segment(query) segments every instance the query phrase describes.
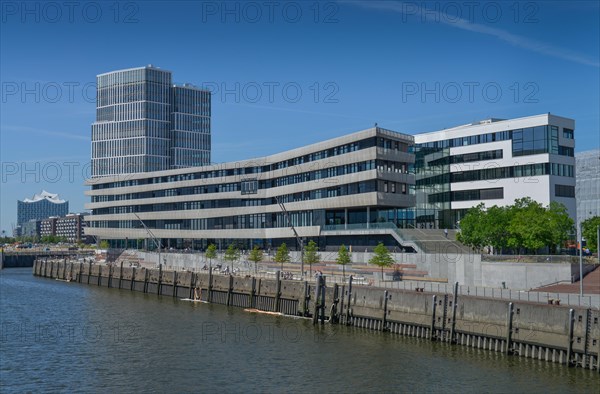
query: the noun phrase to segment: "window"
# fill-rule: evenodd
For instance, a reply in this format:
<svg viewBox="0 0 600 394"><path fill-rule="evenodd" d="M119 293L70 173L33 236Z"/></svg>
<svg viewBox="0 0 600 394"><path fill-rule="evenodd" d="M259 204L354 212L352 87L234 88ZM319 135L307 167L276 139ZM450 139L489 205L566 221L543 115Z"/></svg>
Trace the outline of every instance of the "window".
<svg viewBox="0 0 600 394"><path fill-rule="evenodd" d="M246 180L242 180L241 183L241 187L240 187L242 196L243 195L252 194L257 194L258 188L258 183L257 179L248 179Z"/></svg>
<svg viewBox="0 0 600 394"><path fill-rule="evenodd" d="M572 129L564 128L563 129L563 138L568 139L574 139L574 132Z"/></svg>
<svg viewBox="0 0 600 394"><path fill-rule="evenodd" d="M555 184L555 196L557 197L561 197L574 198L575 196L575 187L573 186Z"/></svg>

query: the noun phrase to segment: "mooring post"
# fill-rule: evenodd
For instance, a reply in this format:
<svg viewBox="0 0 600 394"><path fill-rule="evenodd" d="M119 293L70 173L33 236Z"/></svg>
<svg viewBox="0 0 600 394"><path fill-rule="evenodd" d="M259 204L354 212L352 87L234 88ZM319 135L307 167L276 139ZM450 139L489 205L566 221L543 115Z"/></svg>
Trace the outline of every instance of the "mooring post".
<svg viewBox="0 0 600 394"><path fill-rule="evenodd" d="M100 286L101 285L102 271L102 265L99 265L98 272L97 286Z"/></svg>
<svg viewBox="0 0 600 394"><path fill-rule="evenodd" d="M90 281L91 273L92 262L90 261L89 260L88 267L87 283L89 286Z"/></svg>
<svg viewBox="0 0 600 394"><path fill-rule="evenodd" d="M256 298L256 278L254 277L252 277L252 285L249 303L251 309L256 307L255 296Z"/></svg>
<svg viewBox="0 0 600 394"><path fill-rule="evenodd" d="M279 269L276 273L276 284L275 305L275 312L280 312L280 308L281 288L281 272Z"/></svg>
<svg viewBox="0 0 600 394"><path fill-rule="evenodd" d="M209 267L209 280L208 287L207 300L209 303L212 302L212 296L213 280L213 276L212 267L213 266Z"/></svg>
<svg viewBox="0 0 600 394"><path fill-rule="evenodd" d="M573 365L571 359L572 359L573 339L574 317L574 309L569 309L569 323L568 340L567 353L567 357L566 362L568 367L569 366Z"/></svg>
<svg viewBox="0 0 600 394"><path fill-rule="evenodd" d="M346 325L350 325L351 321L350 322L351 314L351 301L352 289L353 277L354 276L350 275L349 280L348 290L348 294L346 310Z"/></svg>
<svg viewBox="0 0 600 394"><path fill-rule="evenodd" d="M506 326L507 326L506 337L506 341L505 354L508 355L512 353L511 347L512 345L512 336L513 318L514 314L513 311L514 307L512 302L509 302L508 305L507 317L507 321Z"/></svg>
<svg viewBox="0 0 600 394"><path fill-rule="evenodd" d="M81 279L83 271L83 262L80 262L79 267L79 269L78 282L81 283Z"/></svg>
<svg viewBox="0 0 600 394"><path fill-rule="evenodd" d="M435 340L437 336L436 334L435 323L436 315L437 299L437 295L433 295L432 298L432 303L433 301L432 308L432 315L430 331L430 340Z"/></svg>
<svg viewBox="0 0 600 394"><path fill-rule="evenodd" d="M336 282L334 285L333 296L333 300L330 319L330 322L334 324L338 323L338 314L339 292L339 286Z"/></svg>
<svg viewBox="0 0 600 394"><path fill-rule="evenodd" d="M107 287L110 288L111 288L112 284L113 268L115 267L112 265L109 266L108 280Z"/></svg>
<svg viewBox="0 0 600 394"><path fill-rule="evenodd" d="M119 280L118 285L118 289L121 289L122 287L123 268L123 261L120 262Z"/></svg>
<svg viewBox="0 0 600 394"><path fill-rule="evenodd" d="M382 322L381 331L387 331L387 323L388 303L388 290L384 290L383 310L383 317Z"/></svg>
<svg viewBox="0 0 600 394"><path fill-rule="evenodd" d="M54 261L51 261L50 276L51 277L53 277L54 263Z"/></svg>
<svg viewBox="0 0 600 394"><path fill-rule="evenodd" d="M134 267L132 267L131 281L130 286L130 291L133 291L134 289L135 282L136 276L136 268Z"/></svg>
<svg viewBox="0 0 600 394"><path fill-rule="evenodd" d="M450 336L450 343L456 343L455 334L456 318L457 306L458 294L458 290L459 282L457 281L454 286L453 298L452 303L453 301L452 320Z"/></svg>
<svg viewBox="0 0 600 394"><path fill-rule="evenodd" d="M195 299L193 291L194 291L194 272L190 272L190 277L188 287L188 294L189 292L188 298L191 299Z"/></svg>
<svg viewBox="0 0 600 394"><path fill-rule="evenodd" d="M162 265L163 264L159 263L159 272L157 282L157 295L161 295L162 276Z"/></svg>
<svg viewBox="0 0 600 394"><path fill-rule="evenodd" d="M144 288L143 292L146 293L148 293L148 279L149 281L148 274L148 269L146 268L144 268Z"/></svg>
<svg viewBox="0 0 600 394"><path fill-rule="evenodd" d="M315 288L314 310L313 315L313 325L317 324L319 316L318 313L320 304L319 299L321 292L321 285L320 287L322 277L321 276L317 276L317 282Z"/></svg>
<svg viewBox="0 0 600 394"><path fill-rule="evenodd" d="M231 305L231 301L233 288L233 277L230 273L229 276L229 282L227 296L227 300L226 305L229 306Z"/></svg>
<svg viewBox="0 0 600 394"><path fill-rule="evenodd" d="M310 290L309 285L307 281L304 281L304 285L303 290L304 288L303 297L303 308L302 313L304 317L308 317L310 313L309 309L310 295Z"/></svg>
<svg viewBox="0 0 600 394"><path fill-rule="evenodd" d="M320 285L321 293L320 311L321 319L322 326L325 322L325 312L326 306L325 302L326 294L326 277L321 275L321 287Z"/></svg>
<svg viewBox="0 0 600 394"><path fill-rule="evenodd" d="M174 268L173 270L172 275L172 297L177 297L177 272Z"/></svg>

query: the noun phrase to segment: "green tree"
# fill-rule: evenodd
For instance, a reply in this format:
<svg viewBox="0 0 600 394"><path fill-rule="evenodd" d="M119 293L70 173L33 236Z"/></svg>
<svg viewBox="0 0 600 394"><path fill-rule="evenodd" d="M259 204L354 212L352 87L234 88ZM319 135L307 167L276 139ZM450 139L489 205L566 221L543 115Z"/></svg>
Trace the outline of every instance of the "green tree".
<svg viewBox="0 0 600 394"><path fill-rule="evenodd" d="M274 262L281 263L281 269L283 272L283 264L286 263L290 261L290 255L286 243L282 243L280 247L277 250L276 254L274 258Z"/></svg>
<svg viewBox="0 0 600 394"><path fill-rule="evenodd" d="M255 268L255 274L257 271L257 264L263 260L264 256L263 252L259 247L258 245L255 245L253 249L250 253L248 259L253 262L254 262Z"/></svg>
<svg viewBox="0 0 600 394"><path fill-rule="evenodd" d="M515 204L510 208L512 217L508 229L510 235L507 241L508 246L516 249L519 251L524 248L526 252L538 250L547 244L548 235L547 234L549 230L544 207L539 203L528 197L515 200Z"/></svg>
<svg viewBox="0 0 600 394"><path fill-rule="evenodd" d="M304 249L304 256L303 254L304 263L308 264L309 266L310 275L312 275L312 265L320 263L320 255L318 252L318 248L316 243L311 239L308 244Z"/></svg>
<svg viewBox="0 0 600 394"><path fill-rule="evenodd" d="M588 248L593 251L598 252L597 237L597 229L600 224L600 216L596 216L586 220L582 222L583 232L583 236L586 240Z"/></svg>
<svg viewBox="0 0 600 394"><path fill-rule="evenodd" d="M494 205L486 210L483 216L480 230L482 234L484 245L488 245L494 248L495 253L502 252L508 245L507 243L509 234L508 229L511 219L511 211L505 207L499 207Z"/></svg>
<svg viewBox="0 0 600 394"><path fill-rule="evenodd" d="M460 220L460 230L457 234L457 240L468 246L478 250L485 245L485 238L483 229L485 220L486 213L484 209L484 204L482 203L468 210L466 215Z"/></svg>
<svg viewBox="0 0 600 394"><path fill-rule="evenodd" d="M110 245L108 241L106 240L102 240L99 244L99 249L109 249Z"/></svg>
<svg viewBox="0 0 600 394"><path fill-rule="evenodd" d="M383 268L391 266L394 262L394 261L390 253L381 241L374 249L374 254L368 262L375 265L381 267L381 275L383 281L384 277Z"/></svg>
<svg viewBox="0 0 600 394"><path fill-rule="evenodd" d="M209 244L205 253L205 257L209 260L209 264L213 262L211 261L217 257L217 250L216 246L212 243L210 244Z"/></svg>
<svg viewBox="0 0 600 394"><path fill-rule="evenodd" d="M547 233L546 242L551 252L555 252L557 247L564 243L574 231L574 221L570 218L566 207L561 203L552 201L546 210L547 228Z"/></svg>
<svg viewBox="0 0 600 394"><path fill-rule="evenodd" d="M336 259L336 263L343 266L343 279L345 282L345 265L350 264L352 261L351 254L344 244L342 244L339 249L338 251L338 255Z"/></svg>
<svg viewBox="0 0 600 394"><path fill-rule="evenodd" d="M238 260L240 256L240 254L239 249L234 245L236 244L230 244L227 249L224 255L224 260L229 262L232 263Z"/></svg>

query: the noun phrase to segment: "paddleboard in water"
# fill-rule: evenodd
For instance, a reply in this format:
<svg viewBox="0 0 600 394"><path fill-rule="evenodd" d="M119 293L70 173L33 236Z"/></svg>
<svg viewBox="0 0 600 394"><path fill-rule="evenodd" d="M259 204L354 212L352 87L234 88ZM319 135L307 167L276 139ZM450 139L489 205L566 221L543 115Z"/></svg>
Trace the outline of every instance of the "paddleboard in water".
<svg viewBox="0 0 600 394"><path fill-rule="evenodd" d="M183 298L185 299L179 299L182 301L195 302L208 303L207 301L201 300L196 300L188 298Z"/></svg>
<svg viewBox="0 0 600 394"><path fill-rule="evenodd" d="M279 312L263 311L258 309L252 308L248 308L250 309L244 309L244 311L252 313L258 313L271 315L280 316L285 316L285 314Z"/></svg>

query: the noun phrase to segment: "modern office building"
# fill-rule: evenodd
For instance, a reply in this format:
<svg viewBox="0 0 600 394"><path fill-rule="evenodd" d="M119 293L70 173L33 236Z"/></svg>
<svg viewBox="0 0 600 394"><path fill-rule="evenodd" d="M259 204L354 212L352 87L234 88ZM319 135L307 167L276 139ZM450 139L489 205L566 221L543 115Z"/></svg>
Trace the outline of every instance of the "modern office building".
<svg viewBox="0 0 600 394"><path fill-rule="evenodd" d="M22 224L21 229L21 236L28 237L38 238L40 235L40 225L41 221L39 220L32 219Z"/></svg>
<svg viewBox="0 0 600 394"><path fill-rule="evenodd" d="M96 179L89 182L92 202L85 207L93 212L86 220L90 223L86 234L113 241L114 246L124 246L126 239L133 246L138 239L146 239L146 246L152 246L151 236L160 238L163 246L180 247L206 247L208 242L222 243L234 240L242 247L249 248L251 244L258 244L266 248L285 242L292 246L297 243L288 220L294 226L300 237L319 239L322 246L339 242L351 242L343 237L331 236L327 241L322 237L325 226L338 227L345 229L377 227L377 223L390 222L402 228L409 219L404 209L414 206L414 176L410 172L415 156L409 152L413 137L380 128L372 128L366 130L267 157L198 168L173 170L131 175L124 177L114 176ZM383 238L391 245L394 241L391 235L373 237L368 233L351 235L358 239L352 243L370 245Z"/></svg>
<svg viewBox="0 0 600 394"><path fill-rule="evenodd" d="M577 218L582 221L595 216L600 216L600 149L577 153L575 157L576 159L576 185L577 213Z"/></svg>
<svg viewBox="0 0 600 394"><path fill-rule="evenodd" d="M563 202L573 220L577 218L575 196L574 120L549 114L507 120L493 119L443 130L415 135L416 209L416 225L422 228L455 228L468 209L481 203L488 207L495 205L502 206L513 204L516 198L528 197L547 206L552 201Z"/></svg>
<svg viewBox="0 0 600 394"><path fill-rule="evenodd" d="M91 188L87 193L91 198L88 234L111 241L114 246L135 246L138 239L146 239L145 246L152 247L152 237L160 238L162 246L204 248L210 242L225 246L234 239L244 249L256 243L264 247L277 246L282 242L297 245L290 222L301 238L318 240L320 247L333 249L342 243L358 248L371 247L379 242L409 250L419 250L419 245L409 242L410 231L419 232L413 228L453 228L467 209L482 202L487 206L513 204L515 199L529 196L545 205L553 201L564 203L572 216L576 218L574 164L574 120L547 114L508 120L494 119L431 133L407 135L377 127L267 157L218 165L94 179L88 183Z"/></svg>
<svg viewBox="0 0 600 394"><path fill-rule="evenodd" d="M31 220L39 220L47 218L51 216L63 216L67 214L69 210L69 206L68 201L60 199L58 194L54 194L43 191L39 194L35 194L31 199L27 198L17 202L17 224L20 228L25 223Z"/></svg>
<svg viewBox="0 0 600 394"><path fill-rule="evenodd" d="M76 214L69 214L63 217L52 217L42 220L39 225L41 237L46 236L54 236L64 238L69 242L86 242L88 237L85 234L85 229L86 225L83 214L78 213Z"/></svg>
<svg viewBox="0 0 600 394"><path fill-rule="evenodd" d="M171 72L150 65L143 67L116 71L97 75L97 103L96 120L92 125L92 177L149 172L206 165L210 163L211 142L210 123L211 103L210 92L187 84L180 86L173 84Z"/></svg>

